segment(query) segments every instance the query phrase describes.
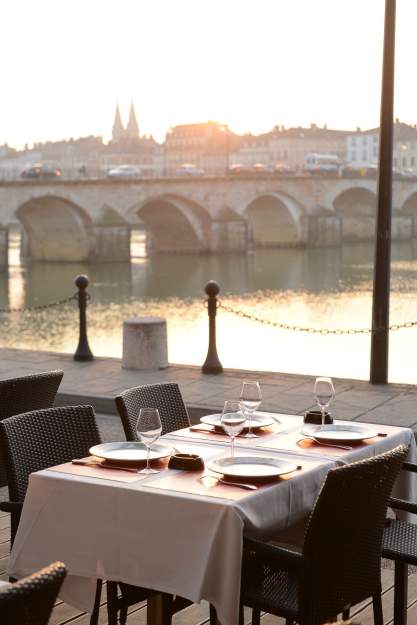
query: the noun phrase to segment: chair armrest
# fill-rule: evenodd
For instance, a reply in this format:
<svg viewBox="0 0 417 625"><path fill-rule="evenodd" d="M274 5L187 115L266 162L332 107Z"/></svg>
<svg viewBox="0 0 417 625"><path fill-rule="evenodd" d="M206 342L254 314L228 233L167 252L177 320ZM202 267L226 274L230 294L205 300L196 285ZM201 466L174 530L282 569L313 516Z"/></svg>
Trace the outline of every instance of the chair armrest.
<svg viewBox="0 0 417 625"><path fill-rule="evenodd" d="M388 506L396 510L400 510L405 511L411 513L417 514L417 504L404 500L396 498L391 498L389 501Z"/></svg>
<svg viewBox="0 0 417 625"><path fill-rule="evenodd" d="M304 566L304 557L302 553L278 546L270 544L257 540L245 537L243 545L244 551L249 557L252 556L258 558L263 562L279 569L295 572L299 571Z"/></svg>
<svg viewBox="0 0 417 625"><path fill-rule="evenodd" d="M402 470L410 471L411 472L417 473L417 465L412 463L404 462L402 466Z"/></svg>
<svg viewBox="0 0 417 625"><path fill-rule="evenodd" d="M0 502L0 510L6 512L17 514L20 514L23 508L23 504L24 503L20 502L2 501L4 502Z"/></svg>

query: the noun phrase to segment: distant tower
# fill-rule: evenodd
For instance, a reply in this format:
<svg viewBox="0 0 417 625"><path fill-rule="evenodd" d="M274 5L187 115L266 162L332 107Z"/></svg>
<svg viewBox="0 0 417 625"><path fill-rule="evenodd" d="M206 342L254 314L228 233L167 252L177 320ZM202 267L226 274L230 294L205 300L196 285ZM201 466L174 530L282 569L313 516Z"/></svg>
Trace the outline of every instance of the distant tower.
<svg viewBox="0 0 417 625"><path fill-rule="evenodd" d="M114 121L112 131L112 139L115 143L116 142L120 141L124 136L125 132L121 119L119 108L118 104L117 103Z"/></svg>
<svg viewBox="0 0 417 625"><path fill-rule="evenodd" d="M131 104L128 123L126 129L125 134L126 138L131 139L139 139L139 128L136 117L133 101L132 100Z"/></svg>

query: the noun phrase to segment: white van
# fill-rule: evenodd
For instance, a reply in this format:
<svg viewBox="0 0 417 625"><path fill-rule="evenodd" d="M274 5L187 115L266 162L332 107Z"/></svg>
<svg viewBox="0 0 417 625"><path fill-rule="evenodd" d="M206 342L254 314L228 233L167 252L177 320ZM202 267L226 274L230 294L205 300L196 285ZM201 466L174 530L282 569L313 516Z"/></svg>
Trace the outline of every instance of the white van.
<svg viewBox="0 0 417 625"><path fill-rule="evenodd" d="M304 171L308 173L331 174L338 174L340 169L341 164L337 155L314 153L305 154L304 165Z"/></svg>

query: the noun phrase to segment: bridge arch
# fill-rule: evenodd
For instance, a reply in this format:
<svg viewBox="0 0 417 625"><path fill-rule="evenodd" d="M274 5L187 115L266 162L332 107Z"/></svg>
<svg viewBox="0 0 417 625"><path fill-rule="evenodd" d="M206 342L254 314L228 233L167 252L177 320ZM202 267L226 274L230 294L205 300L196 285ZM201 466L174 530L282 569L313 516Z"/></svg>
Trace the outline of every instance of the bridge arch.
<svg viewBox="0 0 417 625"><path fill-rule="evenodd" d="M406 199L400 209L402 213L406 213L405 214L417 216L417 190L413 192L406 198Z"/></svg>
<svg viewBox="0 0 417 625"><path fill-rule="evenodd" d="M246 207L245 214L248 221L249 239L254 247L290 247L305 244L302 227L303 208L292 197L280 192L266 192L255 197Z"/></svg>
<svg viewBox="0 0 417 625"><path fill-rule="evenodd" d="M78 262L88 260L90 256L91 246L89 231L91 224L91 219L81 207L63 197L46 195L27 200L17 209L16 214L24 229L27 255L33 260Z"/></svg>
<svg viewBox="0 0 417 625"><path fill-rule="evenodd" d="M376 193L365 187L356 186L344 190L335 197L333 201L334 210L339 214L343 216L371 216L375 217L376 207Z"/></svg>
<svg viewBox="0 0 417 625"><path fill-rule="evenodd" d="M152 251L159 252L196 252L209 249L208 244L210 233L211 219L208 212L199 204L187 198L171 194L163 194L146 200L140 206L136 206L132 210L143 222L147 231L149 243Z"/></svg>
<svg viewBox="0 0 417 625"><path fill-rule="evenodd" d="M352 242L359 241L371 240L375 237L376 217L376 193L365 187L356 186L344 190L336 196L333 202L333 207L336 213L342 217L342 237L344 241Z"/></svg>

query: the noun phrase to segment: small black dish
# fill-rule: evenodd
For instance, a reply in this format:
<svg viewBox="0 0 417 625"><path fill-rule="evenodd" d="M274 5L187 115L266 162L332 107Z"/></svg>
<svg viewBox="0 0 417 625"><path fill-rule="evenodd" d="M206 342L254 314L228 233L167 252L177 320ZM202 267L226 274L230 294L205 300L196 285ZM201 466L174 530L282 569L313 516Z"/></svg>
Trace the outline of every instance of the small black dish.
<svg viewBox="0 0 417 625"><path fill-rule="evenodd" d="M321 411L317 410L310 410L305 413L304 419L304 423L319 425L323 424L322 423L322 415ZM325 424L333 424L333 419L330 412L325 412Z"/></svg>
<svg viewBox="0 0 417 625"><path fill-rule="evenodd" d="M194 471L203 470L205 466L203 460L200 456L196 454L177 453L171 456L168 464L168 468L189 471Z"/></svg>

